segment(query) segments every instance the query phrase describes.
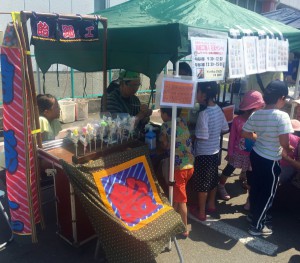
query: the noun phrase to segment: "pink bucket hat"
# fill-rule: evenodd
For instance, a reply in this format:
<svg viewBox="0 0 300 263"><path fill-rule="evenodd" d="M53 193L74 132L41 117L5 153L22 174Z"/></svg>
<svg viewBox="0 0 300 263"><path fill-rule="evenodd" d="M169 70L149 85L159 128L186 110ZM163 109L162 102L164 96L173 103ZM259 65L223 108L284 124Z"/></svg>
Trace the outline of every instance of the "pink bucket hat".
<svg viewBox="0 0 300 263"><path fill-rule="evenodd" d="M294 130L295 131L300 131L300 121L299 121L296 119L291 119L291 123Z"/></svg>
<svg viewBox="0 0 300 263"><path fill-rule="evenodd" d="M265 104L261 93L257 91L253 90L250 90L244 95L239 107L240 110L244 111L252 109L258 109L263 108Z"/></svg>

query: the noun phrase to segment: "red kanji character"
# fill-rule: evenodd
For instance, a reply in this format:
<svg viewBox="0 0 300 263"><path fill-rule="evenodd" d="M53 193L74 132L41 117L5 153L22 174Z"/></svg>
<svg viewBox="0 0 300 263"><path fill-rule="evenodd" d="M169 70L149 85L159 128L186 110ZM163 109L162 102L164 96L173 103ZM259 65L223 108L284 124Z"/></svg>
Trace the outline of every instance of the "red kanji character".
<svg viewBox="0 0 300 263"><path fill-rule="evenodd" d="M75 38L75 34L74 27L71 25L62 25L63 37L66 38Z"/></svg>
<svg viewBox="0 0 300 263"><path fill-rule="evenodd" d="M155 210L158 206L152 202L151 198L148 194L148 190L147 186L144 182L137 180L133 178L128 178L126 181L126 185L114 184L112 191L110 195L111 200L118 210L122 220L128 223L137 223L138 220L148 215Z"/></svg>
<svg viewBox="0 0 300 263"><path fill-rule="evenodd" d="M49 27L47 23L45 22L39 21L37 24L37 35L40 36L45 37L49 37Z"/></svg>
<svg viewBox="0 0 300 263"><path fill-rule="evenodd" d="M94 35L91 31L95 30L94 29L94 26L90 26L84 29L88 32L83 36L86 38L93 38L94 36Z"/></svg>

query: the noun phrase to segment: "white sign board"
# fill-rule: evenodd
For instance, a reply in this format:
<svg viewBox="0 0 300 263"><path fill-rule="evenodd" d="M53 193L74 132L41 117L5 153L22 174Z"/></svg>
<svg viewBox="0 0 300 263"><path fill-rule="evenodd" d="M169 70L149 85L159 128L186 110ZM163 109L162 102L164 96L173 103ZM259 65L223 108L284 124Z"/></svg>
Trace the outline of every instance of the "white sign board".
<svg viewBox="0 0 300 263"><path fill-rule="evenodd" d="M256 74L258 72L257 67L257 60L256 47L256 43L257 37L255 36L244 36L243 39L244 60L245 65L245 69L246 75Z"/></svg>
<svg viewBox="0 0 300 263"><path fill-rule="evenodd" d="M277 50L278 56L277 54L276 69L278 71L288 71L288 66L289 48L289 44L288 40L278 40L277 43Z"/></svg>
<svg viewBox="0 0 300 263"><path fill-rule="evenodd" d="M257 69L258 73L262 73L266 71L266 39L257 39L256 43L257 61Z"/></svg>
<svg viewBox="0 0 300 263"><path fill-rule="evenodd" d="M204 38L196 37L191 37L192 55L193 76L198 82L203 81L212 81L223 80L225 75L226 58L227 46L227 39Z"/></svg>
<svg viewBox="0 0 300 263"><path fill-rule="evenodd" d="M229 74L229 78L240 78L245 76L244 56L243 55L243 44L242 39L233 39L229 38L228 41L228 60Z"/></svg>
<svg viewBox="0 0 300 263"><path fill-rule="evenodd" d="M277 52L277 39L270 39L267 35L266 44L266 70L269 71L276 71Z"/></svg>

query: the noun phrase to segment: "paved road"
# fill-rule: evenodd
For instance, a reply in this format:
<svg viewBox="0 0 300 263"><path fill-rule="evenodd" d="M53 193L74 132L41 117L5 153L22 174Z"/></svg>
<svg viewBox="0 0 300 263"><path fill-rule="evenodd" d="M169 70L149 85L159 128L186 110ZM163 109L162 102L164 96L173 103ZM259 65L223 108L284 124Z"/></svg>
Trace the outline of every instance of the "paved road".
<svg viewBox="0 0 300 263"><path fill-rule="evenodd" d="M209 218L206 222L200 222L191 217L189 219L189 226L191 230L189 239L178 239L178 243L185 262L199 262L208 263L213 262L236 263L240 262L289 263L296 263L300 262L300 244L299 240L300 216L300 212L299 205L295 207L287 203L283 205L277 202L273 214L273 221L274 234L266 238L254 238L247 234L248 224L246 220L246 212L243 208L246 198L246 193L242 188L237 174L229 179L227 188L233 198L226 202L219 199L217 204L218 212L214 216ZM56 230L55 217L55 207L53 199L53 193L50 191L44 193L44 201L50 201L43 205L45 216L47 226L45 230L38 229L38 236L39 242L33 245L29 237L24 237L16 236L13 242L0 252L0 262L7 263L49 263L55 262L59 263L100 262L106 262L102 254L96 262L93 257L96 241L94 240L78 248L72 247L55 234ZM171 251L166 250L159 255L156 260L157 263L179 262L179 258L173 242ZM220 168L224 167L225 163L223 162Z"/></svg>

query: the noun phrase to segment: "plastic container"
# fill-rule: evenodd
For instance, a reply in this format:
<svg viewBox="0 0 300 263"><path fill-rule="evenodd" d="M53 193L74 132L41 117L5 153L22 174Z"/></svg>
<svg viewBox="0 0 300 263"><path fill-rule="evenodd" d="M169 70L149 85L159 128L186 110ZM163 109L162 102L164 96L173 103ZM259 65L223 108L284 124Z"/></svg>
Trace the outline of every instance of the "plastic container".
<svg viewBox="0 0 300 263"><path fill-rule="evenodd" d="M76 103L75 108L75 120L84 120L88 118L88 100L84 99L75 99L74 102Z"/></svg>
<svg viewBox="0 0 300 263"><path fill-rule="evenodd" d="M59 117L60 122L65 123L70 123L75 121L75 107L76 103L74 101L70 100L59 100L58 102L60 106L60 119Z"/></svg>
<svg viewBox="0 0 300 263"><path fill-rule="evenodd" d="M145 136L145 143L148 144L149 149L152 150L156 149L156 134L157 133L153 132L153 128L150 124L149 127L149 129Z"/></svg>

